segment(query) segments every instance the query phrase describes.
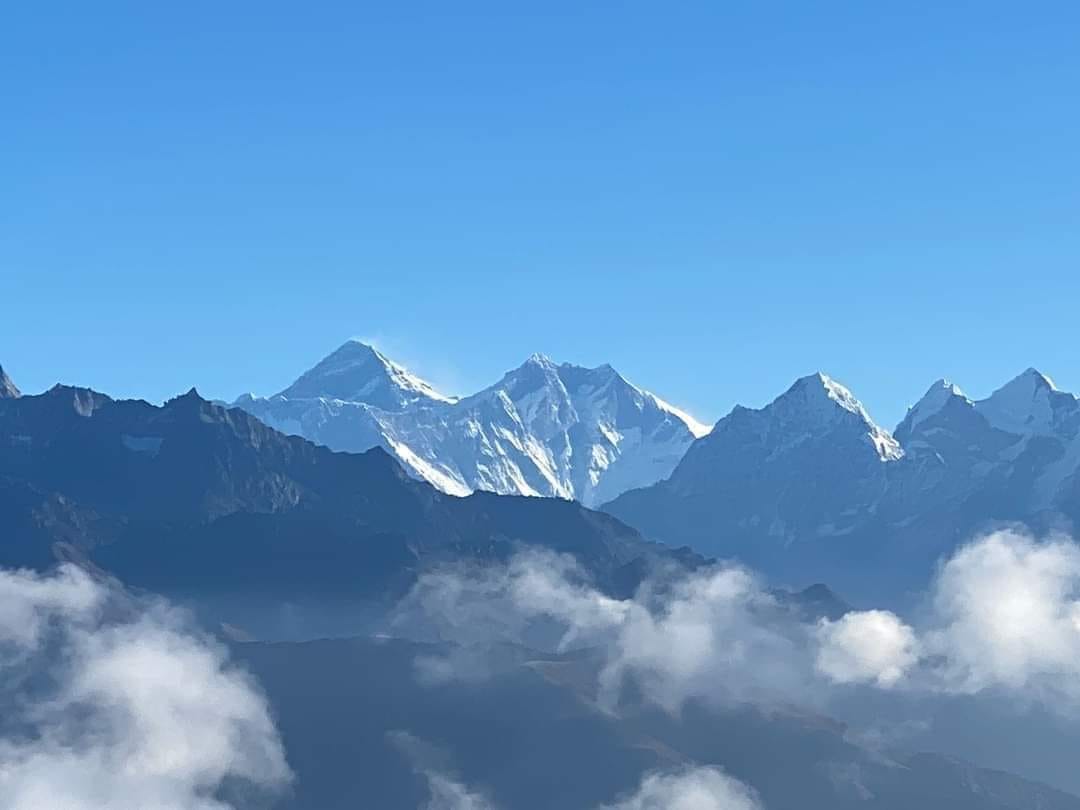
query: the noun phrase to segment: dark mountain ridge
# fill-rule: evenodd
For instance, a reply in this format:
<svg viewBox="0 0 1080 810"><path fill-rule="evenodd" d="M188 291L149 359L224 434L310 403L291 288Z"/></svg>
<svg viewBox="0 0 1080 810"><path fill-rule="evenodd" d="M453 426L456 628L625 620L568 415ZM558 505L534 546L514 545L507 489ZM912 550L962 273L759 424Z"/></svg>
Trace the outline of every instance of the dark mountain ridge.
<svg viewBox="0 0 1080 810"><path fill-rule="evenodd" d="M253 594L287 600L318 594L390 599L402 593L424 567L446 560L505 560L522 544L572 553L603 589L624 594L635 587L654 560L700 564L703 558L658 547L612 517L566 501L478 493L466 498L450 497L410 477L381 449L358 454L339 453L273 430L245 412L207 402L193 390L158 407L139 400L116 400L87 389L58 386L42 394L0 401L0 513L9 535L0 550L0 565L42 567L61 557L100 567L130 584L174 595Z"/></svg>

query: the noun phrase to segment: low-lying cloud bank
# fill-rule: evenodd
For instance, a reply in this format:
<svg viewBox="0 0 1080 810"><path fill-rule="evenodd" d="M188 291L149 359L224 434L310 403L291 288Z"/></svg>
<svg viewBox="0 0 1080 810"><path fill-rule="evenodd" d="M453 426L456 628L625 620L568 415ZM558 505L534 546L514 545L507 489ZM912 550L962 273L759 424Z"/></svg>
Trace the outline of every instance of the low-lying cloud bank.
<svg viewBox="0 0 1080 810"><path fill-rule="evenodd" d="M1065 537L1054 537L1039 541L1027 534L1012 531L990 534L960 549L941 568L932 590L929 617L917 631L892 614L869 611L849 614L836 623L822 623L817 667L836 682L874 682L880 685L968 694L990 689L1011 691L1052 703L1074 704L1080 696L1080 546Z"/></svg>
<svg viewBox="0 0 1080 810"><path fill-rule="evenodd" d="M935 579L922 620L913 624L886 610L853 611L834 621L805 622L767 590L748 570L722 565L659 584L646 584L633 599L615 600L592 588L570 557L525 551L505 566L485 569L448 569L425 575L402 605L397 618L401 627L427 626L438 638L463 644L466 652L422 663L425 678L483 677L483 664L466 653L470 646L498 641L531 642L546 630L558 650L595 646L605 660L597 684L598 699L608 707L615 705L627 680L632 679L647 697L673 712L689 698L705 698L723 703L783 701L818 703L837 687L856 684L881 689L971 694L996 689L1054 704L1074 704L1080 696L1080 547L1066 537L1039 539L1018 531L1001 531L977 539L945 561Z"/></svg>
<svg viewBox="0 0 1080 810"><path fill-rule="evenodd" d="M66 810L226 810L234 806L221 798L223 786L244 791L245 808L256 805L261 797L286 785L291 776L268 706L251 679L228 663L224 648L190 630L183 614L160 602L137 601L69 564L48 575L19 571L0 571L0 810L59 808Z"/></svg>

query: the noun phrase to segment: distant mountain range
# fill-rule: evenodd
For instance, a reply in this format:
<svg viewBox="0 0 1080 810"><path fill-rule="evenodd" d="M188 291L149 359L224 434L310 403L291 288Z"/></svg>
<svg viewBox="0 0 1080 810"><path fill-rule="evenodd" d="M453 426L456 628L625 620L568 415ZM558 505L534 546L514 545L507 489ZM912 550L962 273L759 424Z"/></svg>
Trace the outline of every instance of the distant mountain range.
<svg viewBox="0 0 1080 810"><path fill-rule="evenodd" d="M898 597L923 585L937 560L981 529L1019 520L1036 530L1069 529L1080 519L1080 399L1059 390L1047 376L1031 368L979 402L944 380L934 383L893 432L877 425L852 393L825 374L805 376L763 409L735 408L711 430L623 378L609 366L588 369L534 356L485 391L460 399L444 395L368 345L350 340L273 398L241 397L236 404L259 422L189 395L156 409L144 403L117 403L85 389L59 388L37 397L23 396L0 369L0 443L25 450L37 440L33 430L13 427L13 414L95 414L94 427L109 425L108 453L99 458L71 449L72 459L57 459L55 471L83 469L83 487L93 484L92 466L107 459L132 498L130 506L163 517L199 478L161 484L161 492L144 493L143 468L180 412L203 413L200 430L218 424L226 447L240 430L262 464L272 448L292 445L260 423L338 450L385 449L410 474L453 496L477 491L554 496L599 506L651 540L713 556L737 558L796 588L823 581L858 603ZM208 489L198 507L204 523L232 511L263 515L310 504L298 491L326 493L365 482L366 468L382 462L345 461L312 448L304 450L322 470L341 469L339 481L326 471L316 483L297 484L293 474L275 468L249 484L239 483L232 454L199 473L217 476L216 487L250 486L243 494ZM472 508L430 493L416 496L454 515ZM64 483L41 492L59 492L81 506L85 500ZM431 519L431 534L445 535L456 519ZM398 549L405 559L421 553L412 539ZM360 522L369 529L382 519L374 512ZM394 465L382 465L386 476L400 478ZM20 457L9 452L0 467L12 464ZM523 504L513 512L550 508ZM410 481L402 478L394 487L407 492ZM83 516L83 533L95 522ZM324 510L341 520L341 509ZM400 519L416 520L407 508Z"/></svg>
<svg viewBox="0 0 1080 810"><path fill-rule="evenodd" d="M373 348L358 341L348 341L283 391L266 399L245 394L233 403L284 433L299 435L336 450L358 452L381 446L397 458L406 470L451 495L466 495L474 491L569 498L590 506L612 499L623 492L662 480L672 471L694 439L707 434L708 428L653 394L632 384L607 365L591 369L553 361L538 353L485 390L461 399L444 395Z"/></svg>
<svg viewBox="0 0 1080 810"><path fill-rule="evenodd" d="M57 386L42 394L0 399L0 525L4 530L0 566L45 568L58 559L70 559L115 575L126 583L187 599L260 599L271 605L338 599L391 601L402 594L426 566L446 561L494 561L507 559L520 546L538 546L572 553L605 591L630 593L655 560L699 564L703 558L654 546L617 520L567 500L497 496L485 492L458 499L411 478L380 448L361 454L338 453L274 430L240 409L228 409L202 399L194 390L157 407L142 401L118 401L88 389Z"/></svg>
<svg viewBox="0 0 1080 810"><path fill-rule="evenodd" d="M711 555L739 557L771 575L800 585L820 580L875 607L926 580L940 555L993 521L1023 520L1040 529L1080 519L1080 402L1031 369L983 400L972 402L952 383L936 382L892 433L876 425L852 393L824 374L810 375L762 409L736 408L690 447L665 480L618 495L601 513L564 498L507 496L486 492L454 497L415 477L379 446L362 453L338 452L268 426L247 411L206 401L193 390L160 406L66 386L24 396L0 370L0 566L44 569L63 559L190 605L236 640L248 635L306 643L235 643L234 652L266 688L300 780L281 807L346 807L360 794L381 807L416 807L426 799L423 771L447 772L510 808L593 807L631 789L645 772L714 764L755 786L768 808L1080 809L1080 800L1036 783L923 750L941 750L931 729L914 750L859 736L838 720L791 706L711 706L694 700L676 716L633 696L615 713L598 708L590 688L600 662L588 648L558 653L496 645L497 670L488 681L420 685L415 661L450 647L376 637L309 641L387 627L382 613L435 565L504 562L523 546L573 554L594 584L608 595L630 596L652 572L701 567ZM461 401L446 397L367 347L349 343L276 399L248 401L307 414L368 412L380 431L421 413L438 413L455 429L502 406L530 436L572 443L604 424L632 437L631 415L694 435L684 418L605 368L560 367L537 355L490 390ZM850 608L830 590L820 584L800 591L774 590L778 604L812 626L821 618L839 619ZM1044 769L1037 749L1010 769L1072 787L1061 775L1070 745L1030 727L1024 733L1064 752ZM983 755L1009 764L1012 736ZM985 728L996 739L1015 722L1007 712ZM987 714L976 707L956 710L966 724ZM486 420L477 432L498 437L505 425ZM983 751L968 740L952 741L954 749ZM874 697L869 705L859 717L879 717ZM352 417L334 417L326 423L348 428Z"/></svg>
<svg viewBox="0 0 1080 810"><path fill-rule="evenodd" d="M666 481L622 495L603 507L652 538L722 556L736 556L776 576L796 581L823 579L848 596L880 596L883 585L894 594L924 583L936 560L980 529L1002 522L1023 521L1036 530L1070 527L1080 516L1080 400L1058 389L1048 377L1031 368L980 402L971 401L953 384L938 380L909 412L893 434L877 426L850 391L821 373L804 378L766 407L757 410L738 407L718 422L710 434L696 441Z"/></svg>

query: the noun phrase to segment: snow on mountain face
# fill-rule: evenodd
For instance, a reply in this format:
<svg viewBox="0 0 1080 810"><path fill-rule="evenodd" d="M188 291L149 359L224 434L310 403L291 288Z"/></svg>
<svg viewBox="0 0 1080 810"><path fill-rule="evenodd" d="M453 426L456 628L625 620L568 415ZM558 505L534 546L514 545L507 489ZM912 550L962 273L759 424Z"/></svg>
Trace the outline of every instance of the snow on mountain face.
<svg viewBox="0 0 1080 810"><path fill-rule="evenodd" d="M859 431L865 431L865 437L882 461L892 461L902 457L903 452L899 444L887 431L875 424L859 400L846 388L825 374L819 372L798 380L790 389L767 408L781 415L788 413L802 414L811 420L810 428L831 423L844 423Z"/></svg>
<svg viewBox="0 0 1080 810"><path fill-rule="evenodd" d="M1019 376L997 390L987 399L976 403L977 410L984 415L993 426L1011 433L1023 435L1052 433L1063 419L1068 419L1077 409L1076 396L1058 390L1051 379L1033 368L1029 368Z"/></svg>
<svg viewBox="0 0 1080 810"><path fill-rule="evenodd" d="M873 422L862 405L846 388L820 372L798 380L784 393L762 409L738 407L718 422L710 434L695 443L667 480L645 490L626 493L604 508L632 524L652 530L652 538L680 544L690 542L714 550L722 538L759 536L784 545L806 537L846 534L884 490L888 468L903 458L903 451L890 434Z"/></svg>
<svg viewBox="0 0 1080 810"><path fill-rule="evenodd" d="M22 394L1 366L0 367L0 399L12 399L17 398Z"/></svg>
<svg viewBox="0 0 1080 810"><path fill-rule="evenodd" d="M895 435L912 453L933 453L950 468L947 478L955 491L976 492L987 478L1006 482L1008 497L1032 511L1057 508L1073 497L1069 487L1080 471L1080 403L1074 395L1059 391L1049 377L1030 368L983 400L973 402L958 393L948 398L932 388L898 427Z"/></svg>
<svg viewBox="0 0 1080 810"><path fill-rule="evenodd" d="M400 410L416 402L452 402L453 398L441 394L429 384L386 357L373 347L356 340L350 340L303 375L279 395L291 400L321 398L364 403L387 410Z"/></svg>
<svg viewBox="0 0 1080 810"><path fill-rule="evenodd" d="M972 401L956 386L942 379L930 387L891 435L873 423L852 394L821 374L804 378L763 409L736 408L690 449L668 479L643 490L626 492L603 508L654 539L720 556L735 556L776 576L836 582L849 594L882 586L906 588L942 555L995 522L1022 521L1039 531L1080 524L1080 399L1057 389L1046 375L1029 369L982 401Z"/></svg>
<svg viewBox="0 0 1080 810"><path fill-rule="evenodd" d="M910 408L904 419L894 432L894 436L908 435L923 423L941 413L954 399L969 406L973 405L960 388L947 380L940 379L934 383L917 403Z"/></svg>
<svg viewBox="0 0 1080 810"><path fill-rule="evenodd" d="M412 473L450 494L465 495L477 489L500 493L576 498L589 506L613 498L627 489L645 486L668 476L693 440L709 429L654 395L631 384L608 365L592 369L557 363L537 354L489 388L459 400L447 397L368 347L346 344L283 392L268 399L243 396L235 403L279 430L300 435L338 450L359 451L378 445L388 450Z"/></svg>

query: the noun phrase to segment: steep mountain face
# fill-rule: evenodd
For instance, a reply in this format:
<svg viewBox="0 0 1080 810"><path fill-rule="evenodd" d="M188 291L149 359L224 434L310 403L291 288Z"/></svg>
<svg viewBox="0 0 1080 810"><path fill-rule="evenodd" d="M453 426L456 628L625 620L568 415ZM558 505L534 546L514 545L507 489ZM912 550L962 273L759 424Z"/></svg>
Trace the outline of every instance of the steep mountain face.
<svg viewBox="0 0 1080 810"><path fill-rule="evenodd" d="M851 394L822 374L804 378L766 408L753 410L737 407L691 448L667 481L622 495L604 508L656 539L690 546L714 554L739 557L775 575L796 581L825 580L852 597L877 595L884 586L895 593L922 583L936 559L976 532L997 522L1025 521L1037 529L1066 525L1080 517L1080 402L1035 370L1028 370L983 401L972 402L955 385L939 380L908 413L892 435L875 424Z"/></svg>
<svg viewBox="0 0 1080 810"><path fill-rule="evenodd" d="M608 365L592 369L557 363L537 354L488 389L459 400L447 398L365 345L350 341L280 394L269 398L242 397L234 403L282 432L300 435L333 449L357 452L380 446L395 456L409 472L449 494L462 496L477 491L577 499L588 506L606 501L631 488L645 486L668 476L695 438L709 429L650 393L630 384Z"/></svg>
<svg viewBox="0 0 1080 810"><path fill-rule="evenodd" d="M0 399L13 399L19 397L21 393L14 383L4 370L0 365Z"/></svg>
<svg viewBox="0 0 1080 810"><path fill-rule="evenodd" d="M201 399L194 390L159 407L140 401L117 401L89 390L58 386L44 394L0 401L0 516L5 529L0 565L42 567L58 556L105 569L130 584L180 596L257 595L275 603L333 596L377 600L401 594L426 565L447 561L507 559L519 545L537 545L574 554L603 587L615 593L633 589L653 559L699 561L658 549L616 520L568 501L500 497L482 492L467 498L449 497L408 475L380 448L361 455L338 453L277 432L240 409L227 409Z"/></svg>

